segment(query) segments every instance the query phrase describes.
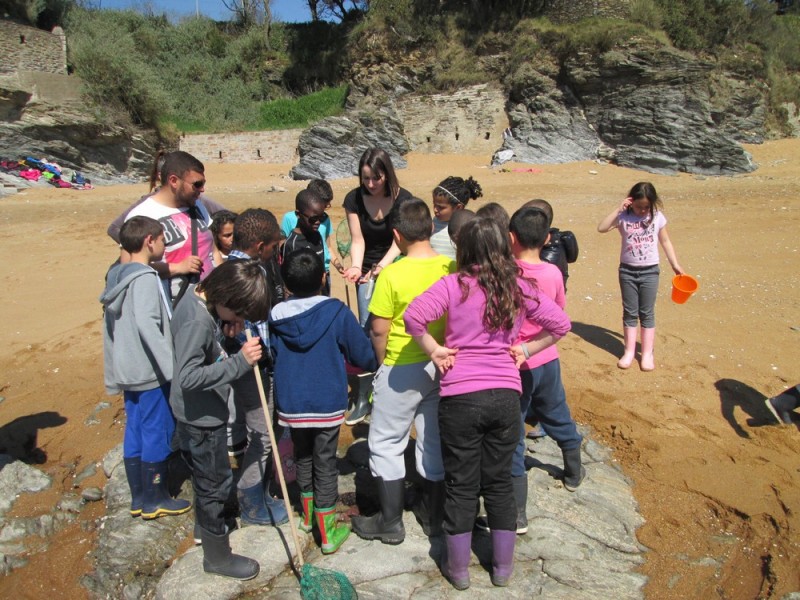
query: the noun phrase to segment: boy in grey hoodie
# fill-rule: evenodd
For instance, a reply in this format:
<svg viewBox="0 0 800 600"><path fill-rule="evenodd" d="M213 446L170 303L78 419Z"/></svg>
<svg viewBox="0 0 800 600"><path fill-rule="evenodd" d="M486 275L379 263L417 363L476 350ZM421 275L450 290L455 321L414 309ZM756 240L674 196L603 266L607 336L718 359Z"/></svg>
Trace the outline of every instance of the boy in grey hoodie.
<svg viewBox="0 0 800 600"><path fill-rule="evenodd" d="M131 255L131 262L113 265L106 277L106 288L100 298L105 310L104 321L104 380L107 393L113 395L123 393L126 416L123 451L125 469L131 493L131 516L149 519L185 513L191 508L191 502L171 498L167 490L167 460L171 452L170 444L175 428L175 420L168 402L173 369L172 338L169 325L170 309L157 272L148 264L154 260L160 260L166 247L162 226L155 219L139 216L126 221L120 232L121 247Z"/></svg>

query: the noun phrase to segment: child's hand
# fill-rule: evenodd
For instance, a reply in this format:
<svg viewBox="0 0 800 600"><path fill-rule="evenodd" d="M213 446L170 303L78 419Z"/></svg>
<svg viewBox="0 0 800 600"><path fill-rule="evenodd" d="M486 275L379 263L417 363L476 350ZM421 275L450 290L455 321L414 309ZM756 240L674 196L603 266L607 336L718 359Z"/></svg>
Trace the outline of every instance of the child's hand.
<svg viewBox="0 0 800 600"><path fill-rule="evenodd" d="M455 363L455 356L459 349L452 349L442 346L437 346L431 354L430 357L439 371L442 375L449 369L453 367Z"/></svg>
<svg viewBox="0 0 800 600"><path fill-rule="evenodd" d="M633 198L631 197L627 197L627 198L623 200L620 206L619 211L620 212L624 212L630 207L633 202Z"/></svg>
<svg viewBox="0 0 800 600"><path fill-rule="evenodd" d="M262 357L263 352L259 337L250 337L243 345L240 351L249 365L254 366Z"/></svg>
<svg viewBox="0 0 800 600"><path fill-rule="evenodd" d="M514 360L516 368L520 368L525 361L527 360L522 349L522 345L517 345L509 348L509 353Z"/></svg>

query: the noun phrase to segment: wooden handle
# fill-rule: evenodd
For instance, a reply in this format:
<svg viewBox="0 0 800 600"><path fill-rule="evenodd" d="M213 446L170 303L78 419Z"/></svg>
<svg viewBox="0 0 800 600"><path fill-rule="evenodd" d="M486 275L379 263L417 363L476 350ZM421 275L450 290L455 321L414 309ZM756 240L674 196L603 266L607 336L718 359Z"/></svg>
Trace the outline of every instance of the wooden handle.
<svg viewBox="0 0 800 600"><path fill-rule="evenodd" d="M272 425L272 421L268 406L261 375L260 370L256 362L254 369L257 385L261 402L265 417L268 432L272 449L273 459L277 469L279 481L283 496L285 506L289 520L290 529L295 547L298 562L301 569L304 564L303 554L295 522L284 475L282 462ZM245 328L245 332L248 342L252 337L249 329Z"/></svg>

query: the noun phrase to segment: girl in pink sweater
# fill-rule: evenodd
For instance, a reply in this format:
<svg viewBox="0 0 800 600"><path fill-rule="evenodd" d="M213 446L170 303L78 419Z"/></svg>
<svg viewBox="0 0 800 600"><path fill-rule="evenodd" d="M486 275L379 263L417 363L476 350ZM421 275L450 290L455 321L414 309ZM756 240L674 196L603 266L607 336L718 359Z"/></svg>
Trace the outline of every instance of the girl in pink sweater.
<svg viewBox="0 0 800 600"><path fill-rule="evenodd" d="M570 330L570 322L564 311L545 295L539 295L535 283L522 277L511 253L508 233L492 220L479 217L463 225L457 250L458 273L442 278L411 303L404 314L406 330L432 359L442 374L439 418L446 487L444 526L447 556L442 560L442 571L457 590L469 587L468 568L471 556L471 540L479 494L483 495L493 542L493 585L506 586L511 575L516 533L516 510L511 478L511 461L519 436L519 398L521 387L518 367L526 358L553 344ZM538 323L543 330L527 343L512 346L525 319ZM427 332L427 324L446 314L447 322L443 347Z"/></svg>

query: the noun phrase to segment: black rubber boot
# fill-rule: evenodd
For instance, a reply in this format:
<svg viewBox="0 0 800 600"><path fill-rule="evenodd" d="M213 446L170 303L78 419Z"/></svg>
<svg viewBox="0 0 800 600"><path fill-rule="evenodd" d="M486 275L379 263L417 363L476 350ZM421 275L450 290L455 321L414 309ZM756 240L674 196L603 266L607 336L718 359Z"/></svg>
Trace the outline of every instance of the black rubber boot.
<svg viewBox="0 0 800 600"><path fill-rule="evenodd" d="M585 470L582 466L581 461L581 447L569 450L562 450L564 465L564 486L568 491L573 492L579 487L586 474Z"/></svg>
<svg viewBox="0 0 800 600"><path fill-rule="evenodd" d="M232 553L229 541L229 534L217 535L200 528L203 552L203 567L205 572L241 580L248 580L258 576L260 569L259 563L252 559Z"/></svg>
<svg viewBox="0 0 800 600"><path fill-rule="evenodd" d="M359 537L369 540L379 539L382 543L396 545L402 543L405 537L405 531L402 518L404 505L404 479L385 481L381 478L376 478L381 508L379 512L369 517L356 516L351 519L352 529Z"/></svg>
<svg viewBox="0 0 800 600"><path fill-rule="evenodd" d="M430 537L442 535L442 524L444 511L445 489L444 481L431 481L424 478L423 482L422 499L415 508L415 514L425 534Z"/></svg>

